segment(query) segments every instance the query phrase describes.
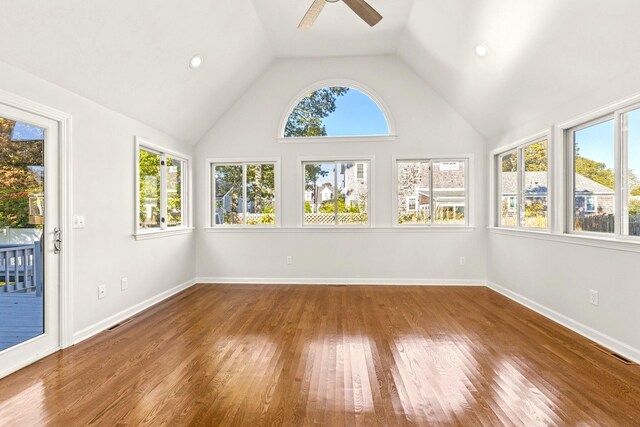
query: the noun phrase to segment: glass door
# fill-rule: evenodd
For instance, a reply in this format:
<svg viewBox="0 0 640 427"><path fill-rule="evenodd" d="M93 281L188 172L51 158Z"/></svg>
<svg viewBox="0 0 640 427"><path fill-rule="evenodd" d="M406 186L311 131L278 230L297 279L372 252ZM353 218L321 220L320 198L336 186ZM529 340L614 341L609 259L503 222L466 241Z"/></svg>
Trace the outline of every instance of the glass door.
<svg viewBox="0 0 640 427"><path fill-rule="evenodd" d="M0 377L19 367L29 364L59 347L59 265L58 256L60 244L59 240L58 133L57 122L0 103Z"/></svg>

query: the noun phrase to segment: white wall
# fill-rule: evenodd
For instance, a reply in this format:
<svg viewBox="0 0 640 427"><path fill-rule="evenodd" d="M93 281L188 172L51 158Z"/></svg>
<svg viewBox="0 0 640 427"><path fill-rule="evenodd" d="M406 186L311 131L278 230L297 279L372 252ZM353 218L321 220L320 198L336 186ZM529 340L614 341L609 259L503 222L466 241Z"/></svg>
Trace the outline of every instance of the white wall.
<svg viewBox="0 0 640 427"><path fill-rule="evenodd" d="M86 229L65 230L65 238L73 238L73 303L74 311L73 326L76 333L193 278L195 270L195 248L193 235L183 235L145 241L134 241L134 135L142 136L159 145L191 155L193 150L192 146L172 138L147 126L8 65L0 62L0 89L62 111L72 115L73 213L85 215ZM97 300L98 284L107 284L107 298ZM120 292L121 277L129 277L129 290Z"/></svg>
<svg viewBox="0 0 640 427"><path fill-rule="evenodd" d="M638 273L639 253L573 244L568 241L553 241L490 233L487 241L488 280L529 300L540 308L554 311L551 315L574 328L630 357L640 361L640 334L637 327L640 323L640 282ZM527 137L554 124L558 124L626 98L640 92L640 75L635 71L612 78L608 85L591 89L582 96L567 104L550 108L542 115L502 136L491 139L489 143L489 151ZM589 304L589 292L592 288L600 292L600 303L598 308Z"/></svg>
<svg viewBox="0 0 640 427"><path fill-rule="evenodd" d="M485 142L479 134L397 57L378 57L277 60L217 123L196 146L196 174L198 182L196 212L199 228L197 235L198 277L214 280L247 281L328 281L353 280L398 283L404 280L416 283L482 281L485 277L484 235L485 217ZM405 231L392 230L392 155L414 155L431 156L469 153L475 155L471 181L475 203L471 208L477 228L467 232ZM338 78L356 81L373 90L388 106L395 121L398 137L394 142L281 144L276 141L281 119L287 106L300 91L319 81ZM374 229L366 231L302 230L298 228L298 204L301 185L298 181L299 157L357 156L370 155L375 157ZM282 183L282 231L226 231L206 232L203 228L208 223L206 158L281 157ZM293 255L294 265L286 266L286 255ZM467 266L460 266L459 258L467 255Z"/></svg>

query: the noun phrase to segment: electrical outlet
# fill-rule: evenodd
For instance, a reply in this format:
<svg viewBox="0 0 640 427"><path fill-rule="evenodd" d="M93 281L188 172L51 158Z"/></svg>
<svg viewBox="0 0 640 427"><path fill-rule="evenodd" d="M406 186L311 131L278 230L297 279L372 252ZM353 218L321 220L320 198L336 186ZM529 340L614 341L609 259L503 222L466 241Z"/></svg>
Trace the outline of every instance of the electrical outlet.
<svg viewBox="0 0 640 427"><path fill-rule="evenodd" d="M121 279L121 289L122 291L126 291L128 288L128 277L127 279L126 277Z"/></svg>
<svg viewBox="0 0 640 427"><path fill-rule="evenodd" d="M102 299L106 297L106 285L103 284L98 286L98 299Z"/></svg>
<svg viewBox="0 0 640 427"><path fill-rule="evenodd" d="M287 265L291 265L293 264L293 260L292 256L287 256L286 259L286 263Z"/></svg>
<svg viewBox="0 0 640 427"><path fill-rule="evenodd" d="M460 256L460 265L466 265L466 256L462 256L461 258Z"/></svg>
<svg viewBox="0 0 640 427"><path fill-rule="evenodd" d="M599 304L599 292L594 290L590 290L590 303L595 306L598 306Z"/></svg>

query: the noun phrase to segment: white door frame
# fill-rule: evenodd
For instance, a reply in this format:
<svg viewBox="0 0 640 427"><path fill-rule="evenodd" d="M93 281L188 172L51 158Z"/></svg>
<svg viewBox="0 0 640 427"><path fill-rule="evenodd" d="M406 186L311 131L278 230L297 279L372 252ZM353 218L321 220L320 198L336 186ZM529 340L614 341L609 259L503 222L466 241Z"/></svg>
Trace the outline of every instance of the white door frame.
<svg viewBox="0 0 640 427"><path fill-rule="evenodd" d="M0 103L19 110L38 115L57 122L58 126L59 165L60 226L62 234L62 245L60 254L59 303L59 324L60 349L73 345L73 293L72 256L73 250L72 231L72 194L71 190L72 176L72 116L69 114L0 89ZM23 366L14 366L12 370L19 369ZM34 361L25 361L24 366Z"/></svg>

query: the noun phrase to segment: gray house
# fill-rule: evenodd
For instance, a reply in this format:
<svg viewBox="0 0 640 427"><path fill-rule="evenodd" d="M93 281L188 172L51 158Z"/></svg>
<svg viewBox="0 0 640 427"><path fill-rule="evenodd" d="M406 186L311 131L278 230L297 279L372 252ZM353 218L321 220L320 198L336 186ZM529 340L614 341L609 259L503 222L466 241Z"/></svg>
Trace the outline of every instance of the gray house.
<svg viewBox="0 0 640 427"><path fill-rule="evenodd" d="M575 174L575 201L576 217L582 217L599 214L613 214L614 206L614 190L582 175ZM526 206L541 204L547 207L548 189L548 172L525 172L525 186L524 201ZM502 172L501 177L501 196L503 211L507 218L517 216L517 172Z"/></svg>

